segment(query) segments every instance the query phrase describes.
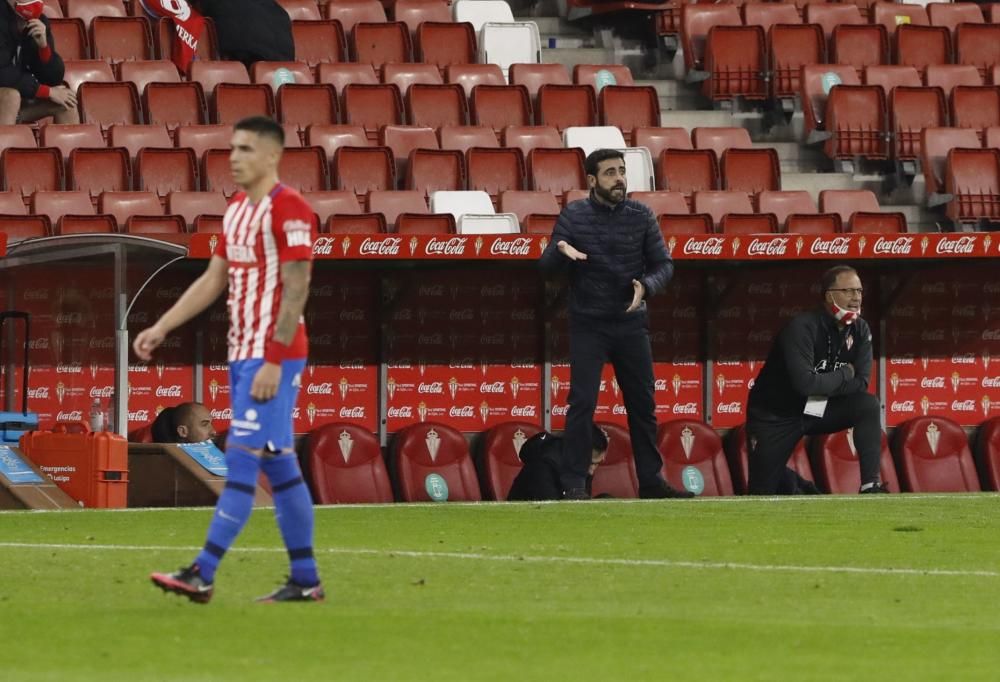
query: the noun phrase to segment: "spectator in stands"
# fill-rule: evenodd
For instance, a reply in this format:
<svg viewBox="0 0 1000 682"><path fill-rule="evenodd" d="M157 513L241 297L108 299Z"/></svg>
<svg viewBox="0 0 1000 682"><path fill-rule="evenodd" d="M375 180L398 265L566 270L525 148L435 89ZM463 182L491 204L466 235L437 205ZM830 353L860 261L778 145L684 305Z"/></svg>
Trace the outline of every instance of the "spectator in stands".
<svg viewBox="0 0 1000 682"><path fill-rule="evenodd" d="M43 0L7 0L0 4L0 125L12 125L18 123L29 123L50 116L58 123L79 123L76 94L63 84L64 64L56 49L48 19L43 15L44 5Z"/></svg>
<svg viewBox="0 0 1000 682"><path fill-rule="evenodd" d="M159 443L197 443L216 438L216 432L210 412L206 406L197 402L185 402L173 407L169 407L161 411L151 426L152 441Z"/></svg>
<svg viewBox="0 0 1000 682"><path fill-rule="evenodd" d="M295 55L290 17L276 0L196 0L192 4L205 16L213 19L218 38L221 59L243 62L248 68L256 61L295 61Z"/></svg>
<svg viewBox="0 0 1000 682"><path fill-rule="evenodd" d="M564 439L542 431L523 443L519 455L523 463L523 467L514 481L507 497L508 501L547 500L559 500L563 497L562 478L564 463L563 451ZM591 488L593 476L599 464L605 459L608 448L608 436L604 431L595 425L591 433L591 458L585 488L588 496L592 495Z"/></svg>
<svg viewBox="0 0 1000 682"><path fill-rule="evenodd" d="M861 493L887 493L880 479L881 431L879 399L867 391L873 358L871 330L865 320L860 317L863 289L858 273L849 265L837 265L825 272L821 280L822 306L796 317L781 331L749 394L747 427L750 495L800 492L786 465L796 445L803 436L830 433L852 428L861 471Z"/></svg>
<svg viewBox="0 0 1000 682"><path fill-rule="evenodd" d="M653 367L645 298L664 290L674 270L655 216L646 206L627 198L625 161L620 151L602 149L592 152L584 162L591 196L568 204L558 218L551 240L540 260L540 268L549 273L568 272L570 280L570 389L561 478L565 499L589 499L585 485L591 461L591 431L603 367L610 360L623 395L642 498L693 497L691 493L674 489L659 474L664 463L657 449Z"/></svg>

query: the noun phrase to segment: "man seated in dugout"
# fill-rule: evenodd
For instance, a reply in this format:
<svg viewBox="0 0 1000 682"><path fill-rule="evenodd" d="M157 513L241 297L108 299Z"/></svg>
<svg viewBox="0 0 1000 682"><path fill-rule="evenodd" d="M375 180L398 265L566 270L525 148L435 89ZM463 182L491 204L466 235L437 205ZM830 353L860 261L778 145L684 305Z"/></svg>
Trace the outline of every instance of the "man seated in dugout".
<svg viewBox="0 0 1000 682"><path fill-rule="evenodd" d="M512 485L507 497L508 501L525 501L558 500L563 499L563 487L561 483L564 439L542 431L523 443L519 455L524 465ZM593 476L598 466L606 458L608 447L608 435L594 424L591 439L592 455L586 483L586 493L591 496Z"/></svg>
<svg viewBox="0 0 1000 682"><path fill-rule="evenodd" d="M211 414L207 407L201 403L195 402L185 402L173 407L163 409L151 425L151 433L153 441L157 443L197 443L216 438L217 433L213 425Z"/></svg>

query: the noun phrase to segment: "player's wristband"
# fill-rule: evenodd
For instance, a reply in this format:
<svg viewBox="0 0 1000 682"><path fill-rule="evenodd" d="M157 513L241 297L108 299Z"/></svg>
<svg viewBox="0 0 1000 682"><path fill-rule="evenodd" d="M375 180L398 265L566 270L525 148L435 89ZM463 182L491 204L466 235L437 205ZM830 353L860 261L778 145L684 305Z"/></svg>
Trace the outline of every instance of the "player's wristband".
<svg viewBox="0 0 1000 682"><path fill-rule="evenodd" d="M265 347L264 358L266 362L279 365L285 360L291 357L291 347L272 339Z"/></svg>
<svg viewBox="0 0 1000 682"><path fill-rule="evenodd" d="M47 45L38 49L39 60L44 64L47 64L51 60L52 56L52 51L50 46Z"/></svg>

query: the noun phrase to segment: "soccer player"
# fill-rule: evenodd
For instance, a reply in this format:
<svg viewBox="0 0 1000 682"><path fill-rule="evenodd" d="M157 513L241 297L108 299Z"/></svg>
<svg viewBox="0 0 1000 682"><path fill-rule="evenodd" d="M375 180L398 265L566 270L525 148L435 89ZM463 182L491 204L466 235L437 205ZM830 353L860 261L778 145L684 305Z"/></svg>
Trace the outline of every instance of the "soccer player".
<svg viewBox="0 0 1000 682"><path fill-rule="evenodd" d="M324 597L313 552L313 506L293 449L292 415L307 354L307 339L303 316L310 283L313 235L316 229L314 213L299 193L279 182L277 172L284 145L284 128L267 117L250 117L236 123L231 142L230 166L234 181L241 189L228 205L223 222L224 232L205 272L189 286L175 304L152 326L138 334L132 346L137 356L147 361L169 333L207 308L228 287L229 332L228 339L233 420L226 444L227 480L217 504L204 547L192 564L171 574L152 573L153 584L199 603L207 603L212 596L217 566L250 517L259 470L263 470L272 485L277 520L292 565L288 583L258 601L322 601Z"/></svg>

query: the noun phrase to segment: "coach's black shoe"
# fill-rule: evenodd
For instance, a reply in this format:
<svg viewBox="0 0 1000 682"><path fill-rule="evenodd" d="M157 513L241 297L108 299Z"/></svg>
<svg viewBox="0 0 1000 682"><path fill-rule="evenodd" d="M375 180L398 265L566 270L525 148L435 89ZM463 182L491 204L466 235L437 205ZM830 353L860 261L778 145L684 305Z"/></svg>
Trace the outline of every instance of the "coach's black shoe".
<svg viewBox="0 0 1000 682"><path fill-rule="evenodd" d="M568 501L573 501L592 500L591 495L587 492L586 488L569 488L563 492L563 495L562 499Z"/></svg>
<svg viewBox="0 0 1000 682"><path fill-rule="evenodd" d="M303 601L306 602L321 602L325 600L325 594L321 584L317 584L313 586L306 586L298 585L288 578L287 583L270 594L259 598L255 601L262 603L287 602Z"/></svg>
<svg viewBox="0 0 1000 682"><path fill-rule="evenodd" d="M824 493L816 486L814 482L800 476L798 477L796 494L805 495L820 495Z"/></svg>
<svg viewBox="0 0 1000 682"><path fill-rule="evenodd" d="M879 482L866 488L862 487L859 491L859 494L888 494L889 492L887 485L885 483Z"/></svg>
<svg viewBox="0 0 1000 682"><path fill-rule="evenodd" d="M153 573L150 577L153 584L165 591L181 595L187 597L190 601L203 604L209 602L213 593L213 584L208 582L203 579L196 563L172 573L167 574L161 573Z"/></svg>
<svg viewBox="0 0 1000 682"><path fill-rule="evenodd" d="M643 499L656 499L679 498L685 499L695 497L695 494L686 490L678 490L665 481L660 480L656 484L641 486L639 490L639 497Z"/></svg>

